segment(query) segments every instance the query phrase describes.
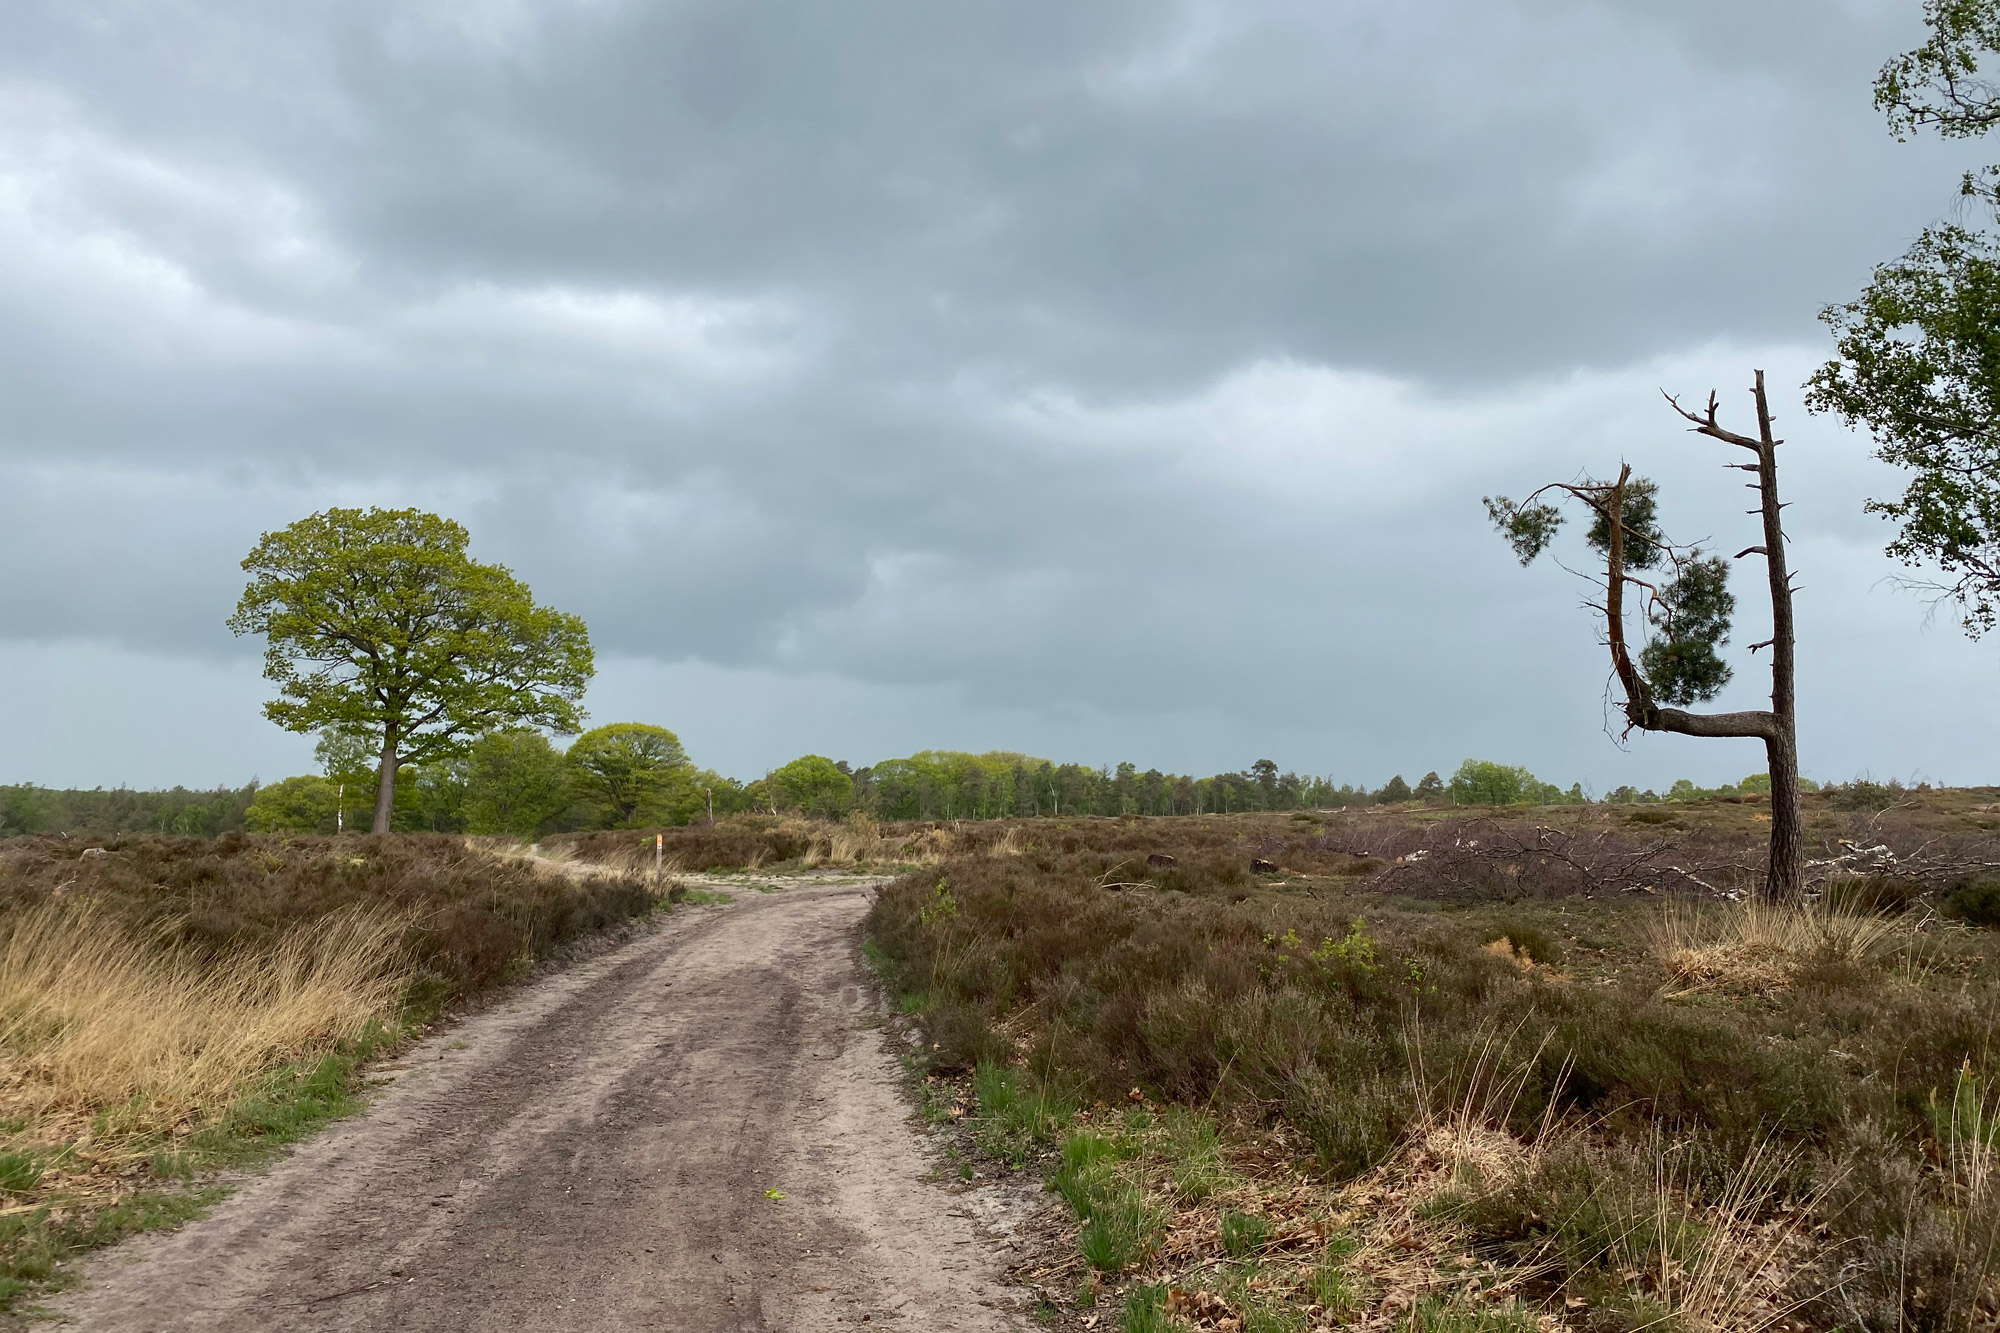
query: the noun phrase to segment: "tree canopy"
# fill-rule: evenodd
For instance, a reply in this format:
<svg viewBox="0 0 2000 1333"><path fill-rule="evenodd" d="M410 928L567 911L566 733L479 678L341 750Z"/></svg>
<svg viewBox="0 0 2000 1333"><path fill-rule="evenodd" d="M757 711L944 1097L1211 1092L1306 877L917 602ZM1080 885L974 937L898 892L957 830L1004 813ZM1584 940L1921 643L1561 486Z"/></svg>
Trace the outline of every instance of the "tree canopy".
<svg viewBox="0 0 2000 1333"><path fill-rule="evenodd" d="M1648 572L1665 566L1670 575L1664 580L1629 580L1645 593L1646 621L1651 631L1637 661L1651 696L1664 704L1686 705L1714 699L1733 674L1718 652L1730 634L1735 598L1728 588L1728 562L1693 548L1677 548L1662 534L1657 515L1657 484L1645 477L1630 476L1615 484L1587 478L1543 490L1583 500L1592 519L1585 538L1601 558L1611 555L1613 532L1608 505L1616 494L1622 519L1618 529L1623 568ZM1566 519L1560 508L1538 494L1520 505L1504 496L1484 498L1487 512L1524 566L1531 564L1557 537Z"/></svg>
<svg viewBox="0 0 2000 1333"><path fill-rule="evenodd" d="M1949 224L1927 228L1900 259L1878 266L1861 296L1820 312L1835 337L1836 355L1809 380L1807 406L1869 430L1881 459L1910 473L1901 498L1869 501L1867 509L1899 525L1887 553L1914 567L1942 570L1943 579L1922 575L1909 581L1955 603L1969 635L1991 630L2000 604L2000 252L1991 226ZM1878 74L1874 98L1899 140L1924 130L1950 137L1979 137L2000 120L2000 88L1980 71L2000 56L2000 0L1927 0L1923 12L1930 35L1922 46L1891 59ZM2000 167L1965 174L1961 194L2000 209Z"/></svg>
<svg viewBox="0 0 2000 1333"><path fill-rule="evenodd" d="M579 701L594 668L590 642L582 620L536 604L529 589L502 566L477 563L465 553L470 537L460 524L420 510L332 509L311 515L263 538L242 564L252 579L228 624L237 633L266 637L265 676L278 687L278 697L264 705L267 717L293 731L327 730L368 737L379 756L374 829L390 828L398 766L457 754L488 729L527 725L573 733L580 725Z"/></svg>
<svg viewBox="0 0 2000 1333"><path fill-rule="evenodd" d="M574 800L571 766L543 733L527 729L507 729L488 733L473 744L462 762L464 787L462 814L467 833L534 835L563 813Z"/></svg>
<svg viewBox="0 0 2000 1333"><path fill-rule="evenodd" d="M823 756L809 754L794 760L769 774L765 781L780 807L828 817L842 815L852 803L854 786L851 776L834 761Z"/></svg>
<svg viewBox="0 0 2000 1333"><path fill-rule="evenodd" d="M1451 803L1461 805L1506 805L1524 802L1561 803L1564 795L1559 788L1542 782L1526 767L1504 765L1490 761L1466 759L1455 772L1448 787Z"/></svg>
<svg viewBox="0 0 2000 1333"><path fill-rule="evenodd" d="M568 764L580 793L601 808L603 820L611 826L629 825L662 817L659 807L670 800L677 786L686 785L694 770L678 737L667 728L641 723L616 723L596 728L578 737L568 750Z"/></svg>
<svg viewBox="0 0 2000 1333"><path fill-rule="evenodd" d="M1945 137L1979 137L2000 120L2000 88L1979 73L1981 60L2000 51L2000 0L1924 0L1923 15L1929 35L1922 46L1888 60L1878 74L1875 86L1875 105L1886 114L1892 132L1902 141L1921 129L1934 129ZM1968 176L1963 187L1967 195L1990 191L1991 168L1987 172Z"/></svg>
<svg viewBox="0 0 2000 1333"><path fill-rule="evenodd" d="M1909 565L1939 567L1947 582L1917 580L1958 604L1963 624L1975 636L1993 627L2000 593L2000 252L1991 236L1951 225L1926 231L1902 259L1877 267L1871 284L1856 301L1827 308L1821 315L1835 333L1838 356L1816 372L1809 385L1808 405L1869 430L1881 459L1910 472L1908 484L1899 500L1869 500L1867 508L1900 525L1887 551Z"/></svg>
<svg viewBox="0 0 2000 1333"><path fill-rule="evenodd" d="M333 832L335 827L336 799L335 785L323 777L307 775L292 777L261 787L250 802L245 812L244 825L251 832Z"/></svg>

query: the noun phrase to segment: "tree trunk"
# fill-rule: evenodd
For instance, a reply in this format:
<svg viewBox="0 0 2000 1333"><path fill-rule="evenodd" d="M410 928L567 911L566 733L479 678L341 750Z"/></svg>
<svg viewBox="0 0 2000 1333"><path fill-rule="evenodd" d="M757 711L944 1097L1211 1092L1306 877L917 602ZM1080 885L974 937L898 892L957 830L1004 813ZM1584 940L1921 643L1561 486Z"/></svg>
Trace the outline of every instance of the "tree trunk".
<svg viewBox="0 0 2000 1333"><path fill-rule="evenodd" d="M399 763L397 752L397 728L392 724L386 729L384 744L378 768L378 791L373 820L372 833L384 834L390 831L393 816L396 774Z"/></svg>
<svg viewBox="0 0 2000 1333"><path fill-rule="evenodd" d="M1775 901L1792 901L1803 893L1803 856L1796 745L1788 724L1781 733L1766 739L1772 823L1765 889L1766 896Z"/></svg>
<svg viewBox="0 0 2000 1333"><path fill-rule="evenodd" d="M1792 900L1803 892L1803 875L1796 740L1793 607L1782 525L1782 507L1778 495L1774 437L1762 370L1755 372L1754 394L1759 424L1758 482L1773 619L1772 644L1772 712L1775 724L1766 744L1771 793L1772 828L1765 891L1772 900Z"/></svg>

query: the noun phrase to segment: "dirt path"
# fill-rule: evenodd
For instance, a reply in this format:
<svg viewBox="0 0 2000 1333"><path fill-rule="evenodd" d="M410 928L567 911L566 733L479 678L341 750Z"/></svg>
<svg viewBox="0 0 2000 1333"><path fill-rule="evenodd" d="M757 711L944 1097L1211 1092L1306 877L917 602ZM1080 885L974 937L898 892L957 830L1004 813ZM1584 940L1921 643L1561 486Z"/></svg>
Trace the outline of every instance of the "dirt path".
<svg viewBox="0 0 2000 1333"><path fill-rule="evenodd" d="M86 1330L190 1330L808 1330L861 1327L970 1332L1028 1328L1019 1290L1003 1285L1007 1225L1021 1205L996 1189L955 1193L922 1179L932 1166L915 1132L854 946L870 887L854 881L759 893L738 888L734 905L679 910L656 931L546 980L415 1048L369 1111L334 1128L237 1193L206 1221L109 1251L87 1270L88 1286L54 1305Z"/></svg>

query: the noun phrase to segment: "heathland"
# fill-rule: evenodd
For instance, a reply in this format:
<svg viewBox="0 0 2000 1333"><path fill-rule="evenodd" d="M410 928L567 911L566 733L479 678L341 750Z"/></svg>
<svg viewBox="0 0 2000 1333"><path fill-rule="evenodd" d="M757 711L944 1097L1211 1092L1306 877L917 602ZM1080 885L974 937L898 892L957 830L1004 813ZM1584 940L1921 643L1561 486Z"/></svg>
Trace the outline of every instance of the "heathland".
<svg viewBox="0 0 2000 1333"><path fill-rule="evenodd" d="M593 930L654 911L677 874L864 866L889 876L867 922L869 956L915 1034L910 1079L953 1174L1018 1174L1049 1186L1065 1217L1043 1258L1022 1272L1056 1326L1133 1329L1511 1330L1982 1329L2000 1317L2000 1095L1993 1087L2000 959L2000 792L1854 786L1807 796L1811 895L1788 905L1755 899L1767 824L1755 792L1675 802L1454 807L1411 804L1237 815L907 822L746 815L665 830L657 882L652 830L578 831L524 844L446 836L19 839L0 844L0 1001L5 1007L1 1244L15 1296L57 1280L80 1248L205 1207L213 1167L265 1154L357 1104L366 1058Z"/></svg>
<svg viewBox="0 0 2000 1333"><path fill-rule="evenodd" d="M1764 829L1755 797L1693 805L1333 814L999 826L885 889L870 923L883 968L926 1034L925 1100L933 1116L970 1124L970 1150L1043 1173L1075 1212L1075 1243L1038 1272L1052 1319L1078 1306L1126 1328L1489 1330L1978 1329L2000 1318L2000 1107L1992 1049L2000 1002L2000 808L1991 792L1947 792L1882 803L1808 797L1814 894L1779 906L1753 899Z"/></svg>

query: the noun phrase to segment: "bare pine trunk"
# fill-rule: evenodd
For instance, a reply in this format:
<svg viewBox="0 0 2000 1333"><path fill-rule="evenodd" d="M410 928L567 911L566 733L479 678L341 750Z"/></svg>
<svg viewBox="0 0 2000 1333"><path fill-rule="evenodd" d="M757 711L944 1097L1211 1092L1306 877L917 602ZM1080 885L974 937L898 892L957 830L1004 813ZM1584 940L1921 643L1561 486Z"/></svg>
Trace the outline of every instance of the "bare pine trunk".
<svg viewBox="0 0 2000 1333"><path fill-rule="evenodd" d="M1803 891L1803 855L1796 746L1788 725L1783 734L1766 739L1772 823L1765 890L1766 896L1774 900L1795 900Z"/></svg>
<svg viewBox="0 0 2000 1333"><path fill-rule="evenodd" d="M1792 599L1782 525L1782 507L1778 496L1774 438L1763 373L1760 369L1755 376L1754 394L1759 426L1757 473L1772 610L1772 696L1773 732L1766 740L1771 793L1772 828L1765 892L1774 901L1795 898L1803 891L1803 853L1800 820L1796 734L1794 661L1795 643Z"/></svg>

